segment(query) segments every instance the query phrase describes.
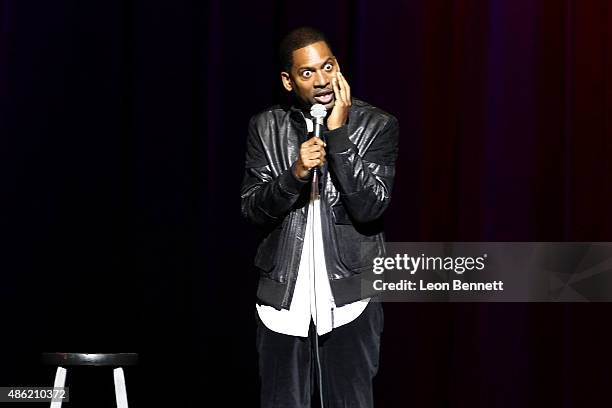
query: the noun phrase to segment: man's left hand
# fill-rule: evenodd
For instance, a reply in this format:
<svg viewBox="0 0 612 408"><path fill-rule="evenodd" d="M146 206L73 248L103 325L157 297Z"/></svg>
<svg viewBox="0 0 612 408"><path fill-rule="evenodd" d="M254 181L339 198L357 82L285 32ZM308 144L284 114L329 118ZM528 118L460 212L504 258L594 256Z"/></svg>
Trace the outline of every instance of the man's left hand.
<svg viewBox="0 0 612 408"><path fill-rule="evenodd" d="M335 98L335 102L332 111L327 120L327 128L330 130L334 130L346 124L348 117L349 109L352 104L350 87L345 78L340 71L337 71L336 76L332 80L332 84Z"/></svg>

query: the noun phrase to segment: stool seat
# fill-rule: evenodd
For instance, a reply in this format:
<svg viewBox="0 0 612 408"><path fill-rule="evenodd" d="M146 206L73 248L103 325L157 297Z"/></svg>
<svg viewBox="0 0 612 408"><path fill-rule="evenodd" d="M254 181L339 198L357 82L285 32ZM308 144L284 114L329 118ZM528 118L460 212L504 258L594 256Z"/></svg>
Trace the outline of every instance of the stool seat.
<svg viewBox="0 0 612 408"><path fill-rule="evenodd" d="M128 403L123 366L129 366L137 364L138 360L138 353L50 353L46 352L42 354L41 359L44 364L57 366L54 384L54 388L64 388L66 382L67 370L64 366L100 366L113 367L113 374L115 389L116 404L118 408L128 408ZM51 408L61 408L62 404L62 400L51 400Z"/></svg>
<svg viewBox="0 0 612 408"><path fill-rule="evenodd" d="M138 362L138 353L51 353L42 353L42 362L47 365L66 366L115 366L115 367L136 365Z"/></svg>

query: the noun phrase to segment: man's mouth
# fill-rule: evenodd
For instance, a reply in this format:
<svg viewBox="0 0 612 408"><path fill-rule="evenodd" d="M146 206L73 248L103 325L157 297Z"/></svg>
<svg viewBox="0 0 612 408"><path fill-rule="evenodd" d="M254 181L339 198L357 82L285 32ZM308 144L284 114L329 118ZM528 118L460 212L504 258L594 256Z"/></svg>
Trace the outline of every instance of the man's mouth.
<svg viewBox="0 0 612 408"><path fill-rule="evenodd" d="M324 105L328 104L333 101L334 95L333 91L328 92L322 93L314 97L317 103L323 104Z"/></svg>

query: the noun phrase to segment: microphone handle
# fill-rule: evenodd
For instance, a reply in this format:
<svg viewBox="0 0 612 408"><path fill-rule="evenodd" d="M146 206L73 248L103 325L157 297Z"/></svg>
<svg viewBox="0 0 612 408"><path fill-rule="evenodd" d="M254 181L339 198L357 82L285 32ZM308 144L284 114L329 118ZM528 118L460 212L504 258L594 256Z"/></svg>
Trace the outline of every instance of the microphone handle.
<svg viewBox="0 0 612 408"><path fill-rule="evenodd" d="M311 186L311 198L319 198L319 179L321 174L318 166L313 169L312 173ZM321 138L321 134L322 126L318 119L314 123L314 129L313 136Z"/></svg>
<svg viewBox="0 0 612 408"><path fill-rule="evenodd" d="M321 138L321 133L322 125L323 124L319 123L319 119L316 119L314 122L314 129L313 136Z"/></svg>
<svg viewBox="0 0 612 408"><path fill-rule="evenodd" d="M313 169L311 181L311 199L313 200L319 198L320 194L319 189L319 178L320 172L318 168L314 169Z"/></svg>

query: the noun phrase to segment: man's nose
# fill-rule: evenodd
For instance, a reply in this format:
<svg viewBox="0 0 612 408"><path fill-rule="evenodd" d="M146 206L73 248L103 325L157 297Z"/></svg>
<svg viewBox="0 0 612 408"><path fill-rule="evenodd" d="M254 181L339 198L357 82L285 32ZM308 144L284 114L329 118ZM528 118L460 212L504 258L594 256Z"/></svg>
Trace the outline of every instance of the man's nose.
<svg viewBox="0 0 612 408"><path fill-rule="evenodd" d="M318 87L324 87L328 85L329 81L329 79L327 73L321 70L318 70L316 74L315 81L314 85Z"/></svg>

